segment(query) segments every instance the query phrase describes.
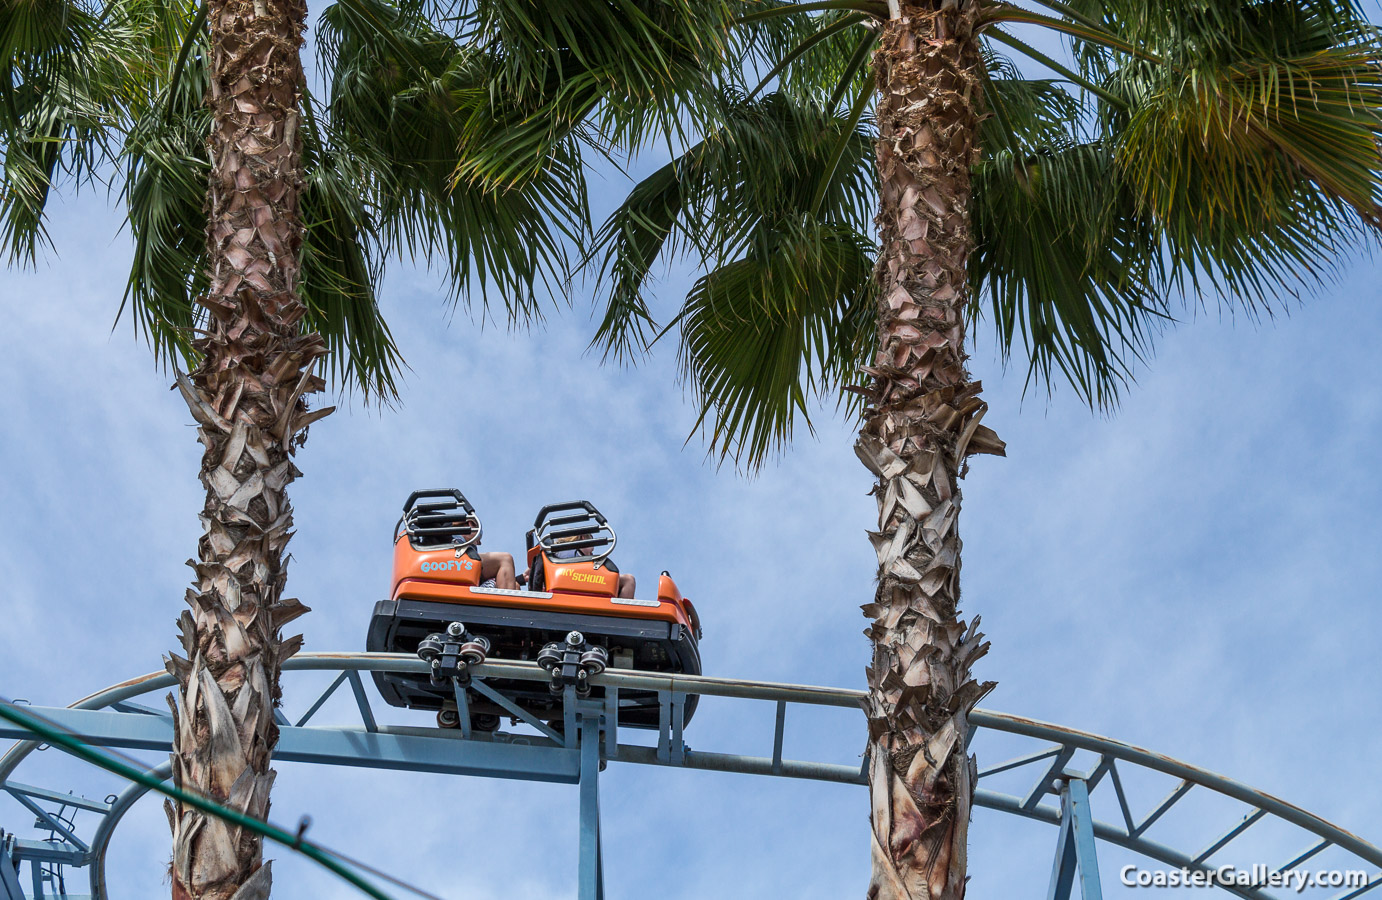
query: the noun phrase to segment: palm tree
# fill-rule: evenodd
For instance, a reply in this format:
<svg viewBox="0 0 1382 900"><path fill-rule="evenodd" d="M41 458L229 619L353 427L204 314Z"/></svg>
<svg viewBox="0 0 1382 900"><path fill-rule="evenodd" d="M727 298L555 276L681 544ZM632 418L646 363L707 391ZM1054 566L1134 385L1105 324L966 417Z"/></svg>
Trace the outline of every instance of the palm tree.
<svg viewBox="0 0 1382 900"><path fill-rule="evenodd" d="M851 389L861 425L856 452L876 479L878 580L875 598L863 607L874 647L866 706L872 815L871 900L955 900L965 894L967 831L977 769L967 753L968 714L990 688L970 671L990 646L960 614L960 483L974 454L1004 454L1004 444L982 421L987 407L966 368L968 324L988 313L1003 354L1026 353L1033 382L1068 381L1092 407L1111 407L1171 309L1168 297L1209 298L1261 312L1327 278L1350 247L1375 236L1382 221L1382 45L1350 0L1032 0L1030 9L999 0L836 0L793 4L762 0L738 16L751 77L723 80L713 128L634 189L598 233L587 259L599 278L605 311L595 342L616 359L636 354L657 336L679 327L682 370L695 390L712 449L751 468L787 440L811 398ZM667 326L655 325L647 280L656 259L689 254L704 270ZM1044 54L1013 26L1039 26L1069 38L1070 65ZM1026 78L999 51L1015 51L1054 73L1053 78Z"/></svg>
<svg viewBox="0 0 1382 900"><path fill-rule="evenodd" d="M400 359L375 301L385 258L405 253L441 267L458 302L502 296L514 324L536 317L545 289L566 279L564 246L588 230L580 150L611 145L601 124L618 116L627 142L670 127L673 98L695 88L708 47L686 48L685 35L722 35L730 17L716 3L637 14L637 7L549 10L537 17L529 7L397 4L376 0L344 0L321 13L326 101L310 96L300 58L306 7L302 0L210 0L194 2L49 0L0 5L0 43L10 61L0 84L0 230L13 262L32 262L45 241L44 210L55 188L107 181L121 192L135 246L127 297L138 332L177 373L176 384L199 426L205 499L193 584L180 620L182 652L167 659L177 682L174 782L263 819L268 813L280 665L303 641L279 630L308 610L283 594L293 517L286 488L298 475L293 453L330 407L310 408L307 401L326 386L325 374L372 399L393 400ZM173 898L257 900L269 895L271 873L258 838L187 806L170 804ZM518 170L489 147L531 147L537 161ZM609 35L639 43L634 52L604 50ZM562 113L534 124L528 114L538 107ZM462 159L476 167L471 177L457 177Z"/></svg>

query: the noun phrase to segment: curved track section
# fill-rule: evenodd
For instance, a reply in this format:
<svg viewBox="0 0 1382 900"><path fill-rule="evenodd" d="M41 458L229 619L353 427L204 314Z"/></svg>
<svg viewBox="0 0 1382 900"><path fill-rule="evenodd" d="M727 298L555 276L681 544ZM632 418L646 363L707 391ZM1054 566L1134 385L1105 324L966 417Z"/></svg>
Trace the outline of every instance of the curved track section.
<svg viewBox="0 0 1382 900"><path fill-rule="evenodd" d="M281 731L278 760L578 783L582 786L582 898L602 898L597 783L599 764L612 761L865 785L861 765L784 756L784 733L789 711L812 707L860 708L863 692L833 688L609 670L590 679L605 693L603 699L584 699L567 687L562 727L529 719L515 708L515 733L473 730L463 707L459 729L379 724L363 673L375 671L426 673L429 666L416 658L391 653L300 653L285 663L284 672L325 671L335 676L294 721L278 711ZM1056 825L1058 836L1048 898L1101 897L1095 839L1131 851L1168 869L1209 876L1231 866L1253 873L1253 884L1217 879L1210 883L1246 900L1279 900L1300 895L1293 885L1273 885L1274 875L1327 859L1338 870L1352 871L1356 880L1333 889L1321 884L1303 896L1355 900L1382 884L1382 849L1297 806L1216 773L1109 738L1009 715L977 709L970 719L980 739L1030 747L1007 761L981 769L974 805ZM136 785L103 800L86 799L64 786L36 786L15 776L38 744L20 739L0 759L0 788L36 818L36 835L28 840L0 830L0 900L59 896L65 869L86 867L92 898L106 898L105 860L112 834L123 816L146 790ZM65 708L31 708L27 711L106 747L167 751L173 730L170 715L135 700L173 686L171 675L155 673L119 683ZM683 710L692 695L775 704L772 755L691 748L682 737ZM657 691L662 713L655 745L621 742L616 720L619 690ZM532 662L491 661L468 670L472 683L502 706L503 696L485 680L545 681L549 675ZM1192 848L1159 834L1158 825L1186 812L1202 820L1211 807L1224 818L1215 838ZM1252 834L1268 830L1298 836L1299 852L1268 865L1249 857ZM1162 800L1138 806L1127 787L1150 779L1171 784ZM310 724L324 707L351 720L333 725ZM27 861L32 877L28 893L10 873ZM0 722L0 738L21 737L16 727ZM1113 811L1112 820L1095 818L1104 806ZM153 770L166 779L167 764Z"/></svg>

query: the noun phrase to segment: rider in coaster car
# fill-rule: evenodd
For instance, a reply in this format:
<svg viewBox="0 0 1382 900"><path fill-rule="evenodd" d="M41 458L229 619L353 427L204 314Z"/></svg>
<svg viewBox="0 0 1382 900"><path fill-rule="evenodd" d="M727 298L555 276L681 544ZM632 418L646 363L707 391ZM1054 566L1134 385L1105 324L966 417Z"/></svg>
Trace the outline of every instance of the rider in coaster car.
<svg viewBox="0 0 1382 900"><path fill-rule="evenodd" d="M618 583L617 596L621 598L630 599L634 598L636 581L633 575L620 572L618 576ZM558 549L553 552L553 558L561 559L577 557L583 555L585 551L575 548L571 549ZM556 539L554 543L558 545L592 539L594 534L579 534Z"/></svg>
<svg viewBox="0 0 1382 900"><path fill-rule="evenodd" d="M475 553L481 562L480 586L510 590L519 590L514 557L506 552L480 552L476 531L478 522L473 513L457 513L449 515L443 512L432 516L435 521L428 521L429 530L420 532L410 539L415 548L431 550L449 546L464 548ZM409 516L415 516L422 510L413 510L411 497L405 512L405 520L410 522L408 529L410 535L417 522Z"/></svg>

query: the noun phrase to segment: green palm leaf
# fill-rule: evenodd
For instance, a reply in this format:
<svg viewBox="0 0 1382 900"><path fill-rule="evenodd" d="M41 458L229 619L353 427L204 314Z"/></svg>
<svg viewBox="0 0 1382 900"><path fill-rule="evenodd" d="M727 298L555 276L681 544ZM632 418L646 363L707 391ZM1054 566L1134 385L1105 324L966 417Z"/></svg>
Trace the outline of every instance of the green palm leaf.
<svg viewBox="0 0 1382 900"><path fill-rule="evenodd" d="M754 467L788 438L808 396L817 396L853 377L872 321L871 294L872 242L868 236L870 142L846 118L781 92L756 99L724 94L716 117L722 127L638 184L596 235L588 261L595 266L604 295L604 315L594 342L608 354L627 360L645 348L655 328L648 291L648 274L657 259L691 255L710 269L692 288L670 327L680 327L683 371L692 386L714 450Z"/></svg>
<svg viewBox="0 0 1382 900"><path fill-rule="evenodd" d="M108 38L102 38L97 13L83 4L62 0L0 5L0 132L0 243L12 262L32 264L40 247L47 242L43 213L53 188L64 176L79 180L89 175L105 150L103 122L108 119L118 86L107 79L109 67L92 64L103 56L101 49L126 36L116 31Z"/></svg>
<svg viewBox="0 0 1382 900"><path fill-rule="evenodd" d="M1379 189L1381 175L1382 87L1376 78L1377 48L1353 45L1281 59L1247 58L1209 65L1182 73L1142 72L1126 75L1120 88L1137 90L1139 100L1127 116L1115 118L1112 129L1120 165L1142 208L1155 217L1181 277L1196 288L1202 276L1222 296L1255 305L1319 280L1342 246L1359 241L1382 224Z"/></svg>
<svg viewBox="0 0 1382 900"><path fill-rule="evenodd" d="M847 131L845 119L829 114L818 105L775 92L757 100L724 94L716 116L723 124L718 130L639 183L596 235L587 262L595 261L599 285L608 291L596 344L622 358L642 348L646 328L653 324L645 291L649 271L662 252L670 258L689 252L717 267L742 255L758 232L781 221L807 217L818 194L823 199L817 218L863 235L868 229L870 175L866 166L871 147L861 131ZM831 155L844 140L843 159L831 170Z"/></svg>
<svg viewBox="0 0 1382 900"><path fill-rule="evenodd" d="M1028 381L1051 386L1057 373L1093 406L1111 406L1131 372L1129 360L1143 356L1156 324L1167 316L1157 239L1150 220L1139 214L1131 192L1122 184L1111 153L1102 144L1036 145L1022 153L1005 149L985 159L974 172L974 216L975 250L969 266L975 317L991 316L999 349L1006 360L1020 346L1029 360Z"/></svg>
<svg viewBox="0 0 1382 900"><path fill-rule="evenodd" d="M681 363L701 410L696 427L706 426L711 451L753 469L791 439L798 416L810 428L807 402L848 378L863 364L873 336L873 245L852 229L808 220L766 224L750 240L743 256L713 269L697 281L687 297L681 318Z"/></svg>
<svg viewBox="0 0 1382 900"><path fill-rule="evenodd" d="M386 253L406 250L443 267L451 284L453 301L478 299L483 307L494 297L501 298L513 322L539 314L538 285L551 293L564 280L566 245L586 222L584 181L578 148L571 140L549 148L542 166L499 188L454 178L460 162L503 140L515 123L504 111L504 100L488 90L499 62L488 53L459 45L427 24L381 6L378 17L369 20L355 13L365 0L329 7L322 16L321 33L328 66L334 73L328 110L335 140L349 147L369 172L365 185L375 204L379 230ZM387 13L390 30L380 31Z"/></svg>

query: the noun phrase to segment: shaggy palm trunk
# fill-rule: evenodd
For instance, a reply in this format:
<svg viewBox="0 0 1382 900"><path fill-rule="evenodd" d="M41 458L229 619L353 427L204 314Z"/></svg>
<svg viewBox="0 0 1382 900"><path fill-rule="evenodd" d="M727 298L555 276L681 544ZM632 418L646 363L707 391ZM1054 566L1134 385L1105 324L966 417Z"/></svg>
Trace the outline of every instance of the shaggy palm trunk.
<svg viewBox="0 0 1382 900"><path fill-rule="evenodd" d="M879 290L879 347L873 367L870 403L856 450L877 479L878 531L870 533L880 561L875 601L865 606L875 653L868 674L869 763L873 838L869 900L957 900L965 895L967 830L975 780L974 761L966 754L967 715L992 684L979 684L970 676L971 665L988 650L974 622L966 628L958 609L961 544L957 529L961 498L959 483L969 454L1004 452L997 435L980 424L985 407L965 367L963 312L968 298L966 267L971 244L969 168L976 158L982 63L974 31L978 4L972 0L905 3L884 28L874 60L879 98L877 111L881 249L876 272Z"/></svg>
<svg viewBox="0 0 1382 900"><path fill-rule="evenodd" d="M207 240L210 288L202 302L210 313L206 333L197 341L202 363L178 384L197 421L204 454L200 477L206 492L193 588L179 623L186 657L171 655L167 666L179 682L173 758L174 783L258 818L266 818L274 775L269 760L279 734L273 716L281 663L301 645L301 636L282 641L279 628L307 610L295 600L283 598L286 550L293 520L285 488L299 473L290 460L308 424L331 410L308 411L304 397L324 387L310 369L325 349L319 336L300 330L304 308L296 292L302 237L298 200L302 180L298 127L305 0L210 0L210 81L207 100L213 111ZM258 837L187 806L167 804L173 836L172 893L174 900L265 900L272 876Z"/></svg>

